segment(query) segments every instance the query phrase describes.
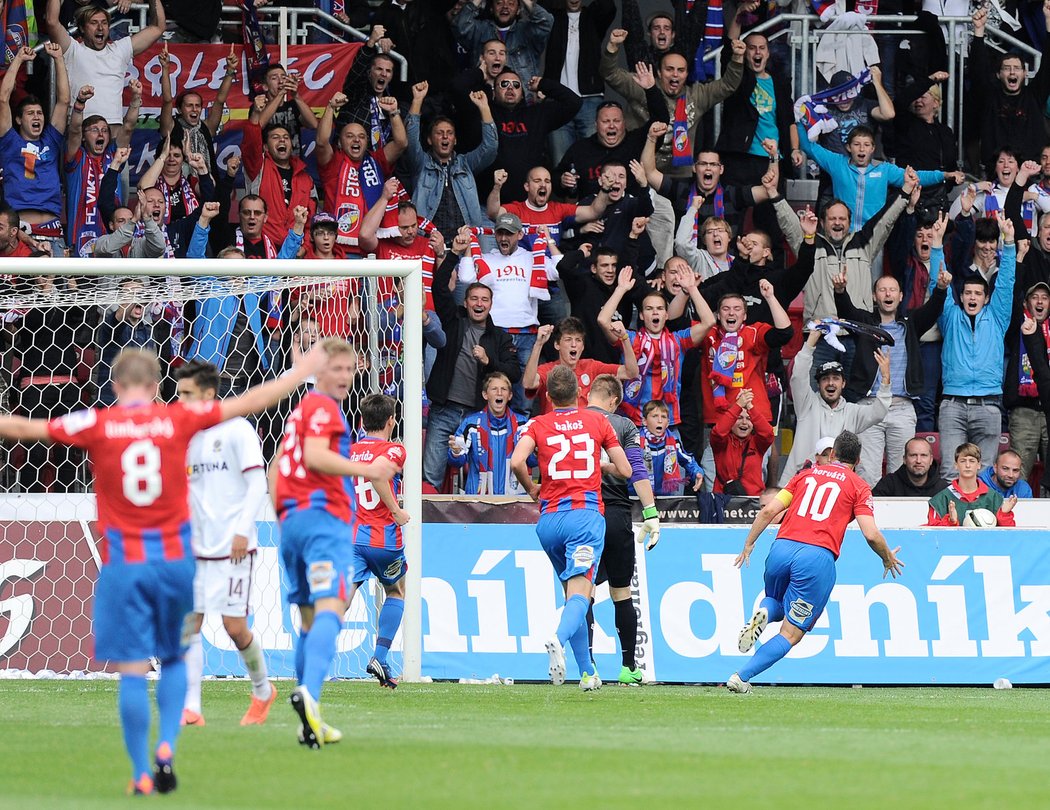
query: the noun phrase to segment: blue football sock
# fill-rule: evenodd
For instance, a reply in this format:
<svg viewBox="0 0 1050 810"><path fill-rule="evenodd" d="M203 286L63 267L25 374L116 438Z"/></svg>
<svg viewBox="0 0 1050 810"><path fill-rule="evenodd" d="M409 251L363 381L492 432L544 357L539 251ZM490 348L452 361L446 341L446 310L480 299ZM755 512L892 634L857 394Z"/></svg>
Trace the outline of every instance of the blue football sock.
<svg viewBox="0 0 1050 810"><path fill-rule="evenodd" d="M590 605L590 600L579 594L575 594L566 601L557 630L557 636L559 641L564 649L578 627L585 625L585 618Z"/></svg>
<svg viewBox="0 0 1050 810"><path fill-rule="evenodd" d="M132 779L137 781L142 775L152 775L148 746L151 717L148 690L145 676L122 674L119 683L118 703L126 749L132 764Z"/></svg>
<svg viewBox="0 0 1050 810"><path fill-rule="evenodd" d="M174 755L176 742L180 729L181 716L185 701L187 686L185 661L180 657L162 663L160 676L156 688L156 699L159 715L159 727L158 746L163 743L168 743Z"/></svg>
<svg viewBox="0 0 1050 810"><path fill-rule="evenodd" d="M297 639L295 650L295 659L294 663L296 679L298 684L302 685L305 661L305 651L306 643L309 633L303 630Z"/></svg>
<svg viewBox="0 0 1050 810"><path fill-rule="evenodd" d="M581 679L585 672L593 674L595 670L590 651L588 625L585 621L569 639L569 643L572 649L574 657L579 668Z"/></svg>
<svg viewBox="0 0 1050 810"><path fill-rule="evenodd" d="M401 623L404 611L404 600L400 598L387 597L384 602L378 618L378 625L377 640L374 654L376 659L385 665L392 642Z"/></svg>
<svg viewBox="0 0 1050 810"><path fill-rule="evenodd" d="M767 596L761 600L760 606L766 608L768 615L768 621L771 622L781 621L784 617L784 611L782 602Z"/></svg>
<svg viewBox="0 0 1050 810"><path fill-rule="evenodd" d="M753 677L763 672L780 660L789 652L792 646L790 642L785 636L778 634L768 642L761 645L754 654L750 662L737 673L744 682L750 682Z"/></svg>
<svg viewBox="0 0 1050 810"><path fill-rule="evenodd" d="M337 637L342 628L341 616L333 611L324 611L316 614L304 650L304 667L302 684L316 701L320 701L322 686L335 655Z"/></svg>

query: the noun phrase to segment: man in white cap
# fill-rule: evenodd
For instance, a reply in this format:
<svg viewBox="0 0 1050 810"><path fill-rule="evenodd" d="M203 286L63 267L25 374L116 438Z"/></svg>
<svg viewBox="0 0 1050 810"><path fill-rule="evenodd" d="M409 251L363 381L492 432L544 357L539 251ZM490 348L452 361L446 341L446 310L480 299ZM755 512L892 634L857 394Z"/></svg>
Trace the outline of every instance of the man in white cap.
<svg viewBox="0 0 1050 810"><path fill-rule="evenodd" d="M814 451L814 455L813 466L829 463L832 449L835 441L834 437L825 436L817 440Z"/></svg>

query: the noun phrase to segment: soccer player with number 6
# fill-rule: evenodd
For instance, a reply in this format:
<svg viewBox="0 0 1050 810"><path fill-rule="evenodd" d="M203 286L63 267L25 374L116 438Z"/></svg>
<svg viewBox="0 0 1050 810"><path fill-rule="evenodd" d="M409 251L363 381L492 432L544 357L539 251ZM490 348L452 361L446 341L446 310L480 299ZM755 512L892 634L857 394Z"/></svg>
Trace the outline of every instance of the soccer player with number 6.
<svg viewBox="0 0 1050 810"><path fill-rule="evenodd" d="M117 406L82 410L50 421L0 415L0 437L23 441L53 442L83 448L91 461L95 480L102 565L94 597L95 658L111 662L120 674L118 701L126 749L132 764L131 794L168 793L177 787L173 763L186 689L186 669L183 657L187 643L187 619L192 609L195 562L191 544L191 528L186 469L187 448L194 434L230 419L266 410L279 402L320 368L326 358L319 347L302 357L287 374L227 400L193 403L157 404L161 370L156 355L144 350L124 350L111 367ZM159 714L159 732L152 774L149 760L150 708L146 677L151 669L150 657L161 661L161 673L155 690Z"/></svg>
<svg viewBox="0 0 1050 810"><path fill-rule="evenodd" d="M366 462L349 460L351 433L339 403L345 400L357 371L357 355L352 345L338 338L328 338L316 345L327 355L327 361L317 374L313 390L306 394L287 420L281 450L270 472L280 530L280 555L289 584L288 601L299 608L302 629L296 646L295 667L299 685L289 698L301 722L300 743L315 749L340 740L342 733L322 722L319 706L323 682L336 652L336 641L353 593L350 586L355 580L355 565L350 541L355 506L346 477L368 481L381 501L402 524L408 519L397 503L389 482L400 466L384 454Z"/></svg>
<svg viewBox="0 0 1050 810"><path fill-rule="evenodd" d="M782 621L780 634L760 646L748 664L730 677L725 686L732 692L746 694L752 692L751 679L783 658L809 631L824 610L836 580L836 566L847 525L855 519L868 544L883 562L883 574L900 575L905 564L895 556L901 547L890 549L874 521L871 489L854 470L860 460L861 442L855 434L845 431L836 438L829 463L816 465L798 473L755 518L742 551L734 561L737 568L750 563L750 557L759 536L778 514L788 509L765 563L765 596L750 621L739 633L738 648L742 654L750 651L769 621Z"/></svg>
<svg viewBox="0 0 1050 810"><path fill-rule="evenodd" d="M546 393L555 409L530 421L512 454L511 468L524 489L540 506L537 535L563 585L566 600L556 634L547 643L550 676L555 686L564 683L566 674L564 646L570 644L581 674L580 688L586 691L600 688L601 684L590 656L586 617L592 596L594 579L605 543L604 506L601 491L601 451L605 450L616 473L625 480L632 475L632 467L609 421L599 412L577 408L578 384L574 371L560 364L548 373ZM529 474L528 459L534 450L537 454L541 485L536 485Z"/></svg>
<svg viewBox="0 0 1050 810"><path fill-rule="evenodd" d="M374 575L384 587L385 599L379 614L375 653L368 663L367 671L377 678L381 686L395 690L398 681L390 674L387 658L394 637L401 623L404 611L404 576L407 570L401 526L408 522L410 516L401 509L391 509L383 501L375 485L366 478L356 476L353 480L355 499L355 512L353 534L353 574L348 603L370 575ZM351 447L349 457L351 462L369 464L380 458L387 458L401 473L406 459L406 451L403 445L389 441L397 422L395 399L382 394L371 394L361 402L362 426L367 435ZM396 497L400 475L379 485Z"/></svg>

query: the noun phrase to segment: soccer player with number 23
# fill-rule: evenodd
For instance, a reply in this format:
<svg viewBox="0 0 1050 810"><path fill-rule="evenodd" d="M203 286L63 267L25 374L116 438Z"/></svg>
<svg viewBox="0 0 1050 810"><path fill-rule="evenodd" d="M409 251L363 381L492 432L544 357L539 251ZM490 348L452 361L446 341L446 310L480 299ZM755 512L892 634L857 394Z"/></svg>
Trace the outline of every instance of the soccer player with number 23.
<svg viewBox="0 0 1050 810"><path fill-rule="evenodd" d="M571 646L581 674L580 688L588 691L600 687L601 683L590 657L586 618L592 594L594 579L605 541L604 506L601 493L601 450L605 450L618 475L625 479L631 477L632 469L611 425L603 414L577 408L578 385L574 372L561 364L550 371L547 381L547 394L555 410L529 421L511 457L511 469L527 493L541 505L536 530L541 544L563 584L566 600L556 634L547 644L550 678L556 686L565 682L564 645ZM528 458L536 450L541 482L538 487L529 475Z"/></svg>

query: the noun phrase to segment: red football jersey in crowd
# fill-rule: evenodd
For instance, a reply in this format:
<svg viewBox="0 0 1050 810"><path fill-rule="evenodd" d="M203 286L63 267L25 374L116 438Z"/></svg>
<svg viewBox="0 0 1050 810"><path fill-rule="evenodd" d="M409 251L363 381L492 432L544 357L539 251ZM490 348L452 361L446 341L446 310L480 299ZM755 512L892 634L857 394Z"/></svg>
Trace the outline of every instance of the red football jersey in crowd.
<svg viewBox="0 0 1050 810"><path fill-rule="evenodd" d="M341 476L321 473L307 469L304 463L304 443L306 438L319 437L328 439L328 448L345 457L349 451L351 442L349 428L339 405L332 397L310 390L287 419L278 464L278 474L276 486L277 513L279 519L296 510L321 508L349 525L353 511L348 479Z"/></svg>
<svg viewBox="0 0 1050 810"><path fill-rule="evenodd" d="M618 365L605 363L589 358L580 358L573 370L577 378L578 390L578 407L582 409L586 408L591 385L596 377L601 374L611 374L615 376L619 369ZM559 360L541 364L537 369L540 380L539 387L534 390L526 390L527 396L536 398L539 405L539 413L544 414L552 411L552 405L546 394L546 384L547 376L554 367L561 364Z"/></svg>
<svg viewBox="0 0 1050 810"><path fill-rule="evenodd" d="M98 523L102 538L100 552L103 563L136 563L181 560L192 556L186 451L191 438L199 431L212 427L221 421L220 403L214 402L164 405L153 403L78 411L48 422L48 432L53 441L85 449L92 463L98 512Z"/></svg>
<svg viewBox="0 0 1050 810"><path fill-rule="evenodd" d="M827 548L838 558L847 525L858 515L873 516L873 500L870 487L859 475L841 464L832 463L815 466L801 471L792 478L785 489L792 494L792 500L786 511L778 533L778 539L788 539Z"/></svg>
<svg viewBox="0 0 1050 810"><path fill-rule="evenodd" d="M535 441L540 475L540 513L589 509L605 514L601 494L601 450L620 446L615 434L607 418L598 412L573 408L558 410L539 416L527 423L523 436L529 436Z"/></svg>

